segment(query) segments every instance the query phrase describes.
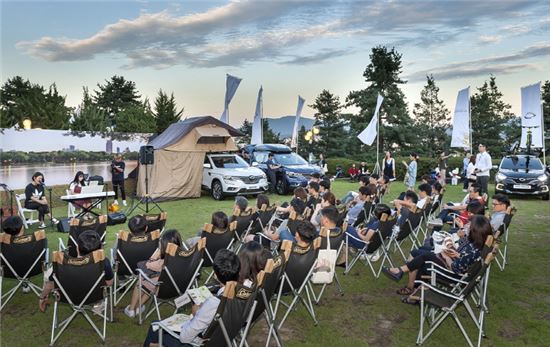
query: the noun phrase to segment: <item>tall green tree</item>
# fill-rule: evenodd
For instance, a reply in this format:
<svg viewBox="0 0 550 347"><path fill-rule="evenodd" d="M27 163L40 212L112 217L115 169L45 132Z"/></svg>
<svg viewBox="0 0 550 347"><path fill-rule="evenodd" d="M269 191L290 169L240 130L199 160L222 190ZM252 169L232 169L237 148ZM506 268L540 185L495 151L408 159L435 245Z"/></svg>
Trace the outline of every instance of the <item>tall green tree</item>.
<svg viewBox="0 0 550 347"><path fill-rule="evenodd" d="M445 149L448 145L449 140L445 131L448 127L449 117L449 111L445 106L443 101L439 99L439 90L432 75L427 76L427 82L421 93L421 102L414 105L413 113L415 116L415 125L417 137L416 145L417 151L433 159L440 151Z"/></svg>
<svg viewBox="0 0 550 347"><path fill-rule="evenodd" d="M143 103L135 105L129 105L116 114L116 131L120 133L154 133L156 130L156 125L155 118L147 98Z"/></svg>
<svg viewBox="0 0 550 347"><path fill-rule="evenodd" d="M128 81L122 76L114 75L110 80L106 80L104 85L98 84L98 90L96 90L93 99L96 105L108 115L110 121L113 122L119 112L120 112L131 106L138 106L141 104L140 99L141 97L136 88L135 82Z"/></svg>
<svg viewBox="0 0 550 347"><path fill-rule="evenodd" d="M246 135L239 138L239 143L244 144L250 144L252 131L252 123L245 119L239 130L241 132Z"/></svg>
<svg viewBox="0 0 550 347"><path fill-rule="evenodd" d="M23 127L22 121L28 117L32 122L32 128L55 129L67 129L69 125L70 115L71 109L65 105L65 96L60 95L55 84L52 84L47 90L41 85L32 83L28 80L24 80L20 75L7 80L0 90L0 126L4 128L15 126Z"/></svg>
<svg viewBox="0 0 550 347"><path fill-rule="evenodd" d="M297 137L298 145L298 154L305 158L308 158L309 153L314 153L315 151L316 144L313 143L313 140L311 143L305 139L305 137L308 131L305 127L306 126L302 125L299 130L298 133L298 139ZM338 155L343 157L343 154Z"/></svg>
<svg viewBox="0 0 550 347"><path fill-rule="evenodd" d="M385 97L380 112L380 136L381 150L390 149L405 150L409 148L416 130L412 126L412 121L408 113L407 106L404 95L399 86L407 82L399 78L402 71L402 55L393 48L390 50L384 46L373 47L370 56L370 62L362 75L369 84L364 90L351 91L346 99L346 106L355 106L359 108L359 114L351 118L351 134L350 138L356 148L361 144L355 136L365 129L374 114L378 93Z"/></svg>
<svg viewBox="0 0 550 347"><path fill-rule="evenodd" d="M179 121L183 113L184 109L178 111L173 92L169 97L161 88L158 93L157 97L155 100L154 110L155 110L154 114L156 123L156 132L160 134L161 133L168 128L171 124Z"/></svg>
<svg viewBox="0 0 550 347"><path fill-rule="evenodd" d="M86 132L91 134L92 136L105 134L109 125L108 122L106 112L98 107L93 101L90 95L87 87L83 87L83 99L81 105L73 112L73 120L70 125L71 133L78 136L83 136Z"/></svg>
<svg viewBox="0 0 550 347"><path fill-rule="evenodd" d="M544 121L545 143L545 147L547 150L550 149L550 80L547 80L542 86L542 93L543 113Z"/></svg>
<svg viewBox="0 0 550 347"><path fill-rule="evenodd" d="M323 90L317 97L312 105L308 105L317 111L314 115L315 121L314 126L318 127L320 131L316 149L317 154L323 154L327 157L334 157L342 155L342 150L345 146L346 132L344 129L345 123L343 118L340 113L342 106L338 97L334 95L328 90Z"/></svg>
<svg viewBox="0 0 550 347"><path fill-rule="evenodd" d="M263 143L281 143L280 134L273 131L269 125L268 119L263 119L262 123L263 131ZM239 142L243 144L249 144L251 140L252 134L252 122L245 119L243 123L239 129L245 136L241 137Z"/></svg>
<svg viewBox="0 0 550 347"><path fill-rule="evenodd" d="M470 106L471 110L472 134L474 149L476 144L481 143L485 144L490 152L497 156L502 152L506 150L512 139L506 138L506 128L512 119L511 106L502 100L502 93L500 92L496 83L496 77L491 76L489 81L485 81L481 87L477 88L477 92L471 96Z"/></svg>

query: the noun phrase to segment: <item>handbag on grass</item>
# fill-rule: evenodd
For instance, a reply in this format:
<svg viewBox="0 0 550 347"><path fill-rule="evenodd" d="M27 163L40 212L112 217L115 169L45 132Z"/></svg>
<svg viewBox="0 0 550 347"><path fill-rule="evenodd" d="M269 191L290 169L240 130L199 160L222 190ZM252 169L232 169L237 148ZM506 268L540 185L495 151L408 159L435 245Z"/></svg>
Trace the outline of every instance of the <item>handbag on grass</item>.
<svg viewBox="0 0 550 347"><path fill-rule="evenodd" d="M319 251L318 257L314 266L311 279L312 283L317 284L328 284L332 283L335 271L335 265L337 258L337 249L330 249L330 230L326 229L325 228L327 240L327 248Z"/></svg>

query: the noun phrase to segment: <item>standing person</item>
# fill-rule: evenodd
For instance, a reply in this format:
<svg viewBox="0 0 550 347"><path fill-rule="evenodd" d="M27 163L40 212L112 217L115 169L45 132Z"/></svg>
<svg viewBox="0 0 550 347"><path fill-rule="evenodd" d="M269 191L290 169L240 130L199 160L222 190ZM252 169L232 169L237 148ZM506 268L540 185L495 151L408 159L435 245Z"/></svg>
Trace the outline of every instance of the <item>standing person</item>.
<svg viewBox="0 0 550 347"><path fill-rule="evenodd" d="M393 157L392 156L390 151L385 152L385 157L383 161L383 174L389 178L390 182L395 180L396 175L395 172L395 161Z"/></svg>
<svg viewBox="0 0 550 347"><path fill-rule="evenodd" d="M85 186L84 174L82 171L78 171L75 176L69 187L71 194L80 194L81 192L82 187ZM79 200L81 201L76 201L71 204L75 205L78 208L87 208L92 204L91 200Z"/></svg>
<svg viewBox="0 0 550 347"><path fill-rule="evenodd" d="M486 146L480 143L478 147L479 151L476 157L476 161L474 173L475 173L477 178L476 181L479 185L481 189L480 195L488 194L488 185L490 174L490 170L492 167L492 160L490 154L486 150Z"/></svg>
<svg viewBox="0 0 550 347"><path fill-rule="evenodd" d="M448 158L451 156L447 155L446 154L444 150L440 155L438 162L439 173L440 173L439 181L443 187L446 185L446 172L448 164Z"/></svg>
<svg viewBox="0 0 550 347"><path fill-rule="evenodd" d="M111 164L111 169L113 190L115 194L114 199L114 204L118 204L118 190L120 189L122 200L123 205L127 206L125 190L124 185L124 176L125 164L123 158L121 154L117 154Z"/></svg>
<svg viewBox="0 0 550 347"><path fill-rule="evenodd" d="M44 193L44 175L40 172L35 172L32 177L32 182L27 185L25 189L25 197L26 197L24 206L28 209L37 210L39 215L38 218L40 223L39 228L42 229L46 227L44 220L46 214L51 220L52 224L56 225L59 221L51 215L47 200Z"/></svg>
<svg viewBox="0 0 550 347"><path fill-rule="evenodd" d="M467 192L468 186L469 188L468 173L468 166L470 162L470 153L466 153L466 154L463 160L463 192Z"/></svg>
<svg viewBox="0 0 550 347"><path fill-rule="evenodd" d="M275 192L276 190L276 174L277 170L281 168L281 166L276 164L274 160L274 156L272 152L268 154L268 159L266 163L267 169L267 175L270 182L272 191Z"/></svg>
<svg viewBox="0 0 550 347"><path fill-rule="evenodd" d="M318 164L321 168L323 175L325 175L328 171L328 166L323 154L320 154L319 156L320 160L319 160Z"/></svg>
<svg viewBox="0 0 550 347"><path fill-rule="evenodd" d="M414 191L414 187L416 183L417 169L417 165L418 155L415 153L411 153L410 156L411 161L408 165L404 160L403 163L407 169L407 173L406 173L404 182L408 190L413 191Z"/></svg>
<svg viewBox="0 0 550 347"><path fill-rule="evenodd" d="M476 183L477 178L476 177L475 172L476 156L474 155L470 155L470 157L466 172L466 176L468 181L468 189L472 184Z"/></svg>

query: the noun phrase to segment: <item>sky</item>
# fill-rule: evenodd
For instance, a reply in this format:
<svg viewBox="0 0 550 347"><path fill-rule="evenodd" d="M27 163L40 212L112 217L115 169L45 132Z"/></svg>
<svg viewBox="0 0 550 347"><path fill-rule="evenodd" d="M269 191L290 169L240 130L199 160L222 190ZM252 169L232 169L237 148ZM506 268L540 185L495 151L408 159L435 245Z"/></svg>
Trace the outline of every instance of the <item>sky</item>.
<svg viewBox="0 0 550 347"><path fill-rule="evenodd" d="M55 82L61 94L66 95L67 105L75 107L81 102L83 85L92 90L115 74L135 82L141 95L153 101L159 89L174 94L179 107L185 107L184 116L205 115L219 116L223 110L226 73L243 78L230 106L230 125L239 126L245 118L252 119L259 87L263 85L264 115L276 117L295 114L298 94L310 105L323 89L327 89L344 101L350 91L368 87L362 75L369 62L371 48L378 45L393 47L402 55L403 66L402 77L408 82L402 86L411 114L414 103L418 102L427 74L433 74L440 91L440 96L450 111L454 110L457 92L470 85L472 93L493 75L497 77L497 84L515 113L520 114L520 87L550 79L550 1L353 1L117 1L9 1L1 0L1 82L18 75L46 86ZM302 114L311 117L315 111L307 105Z"/></svg>

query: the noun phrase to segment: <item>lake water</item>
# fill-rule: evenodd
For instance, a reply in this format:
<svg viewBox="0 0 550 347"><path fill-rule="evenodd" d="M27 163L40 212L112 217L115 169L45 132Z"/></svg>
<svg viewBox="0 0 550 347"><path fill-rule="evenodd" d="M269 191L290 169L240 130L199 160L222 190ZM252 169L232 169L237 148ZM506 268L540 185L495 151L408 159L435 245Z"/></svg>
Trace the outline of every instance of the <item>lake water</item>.
<svg viewBox="0 0 550 347"><path fill-rule="evenodd" d="M31 182L31 178L34 173L38 171L44 174L45 182L47 186L62 185L69 185L78 170L91 175L98 175L103 177L105 181L111 181L110 162L81 162L83 163L65 164L48 163L42 164L34 164L7 166L2 166L0 170L0 182L5 184L12 189L20 189L25 188L27 184ZM137 165L137 161L125 161L126 165L125 174L126 177Z"/></svg>

